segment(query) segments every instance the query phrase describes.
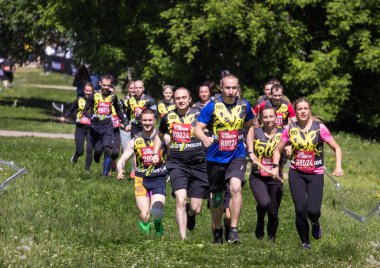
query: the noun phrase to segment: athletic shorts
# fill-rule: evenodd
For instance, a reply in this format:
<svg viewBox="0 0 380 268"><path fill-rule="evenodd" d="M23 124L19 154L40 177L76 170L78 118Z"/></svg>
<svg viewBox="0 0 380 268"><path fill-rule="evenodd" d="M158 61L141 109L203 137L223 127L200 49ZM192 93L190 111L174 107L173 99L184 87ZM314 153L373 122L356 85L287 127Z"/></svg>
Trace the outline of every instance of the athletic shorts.
<svg viewBox="0 0 380 268"><path fill-rule="evenodd" d="M221 163L211 162L207 161L207 170L210 186L210 193L219 193L225 191L227 186L229 187L229 182L230 178L234 177L240 179L242 183L242 186L244 186L246 181L245 181L244 177L246 169L246 158L237 158L228 163Z"/></svg>
<svg viewBox="0 0 380 268"><path fill-rule="evenodd" d="M93 125L90 131L90 136L93 147L95 151L101 151L106 147L112 148L113 147L114 139L114 132L112 123L108 124L99 124Z"/></svg>
<svg viewBox="0 0 380 268"><path fill-rule="evenodd" d="M150 197L153 195L157 194L166 195L166 176L146 177L137 177L136 175L134 184L135 188L135 196L138 197Z"/></svg>
<svg viewBox="0 0 380 268"><path fill-rule="evenodd" d="M197 163L187 164L172 160L167 162L167 168L170 174L170 179L173 193L178 190L182 189L186 189L189 197L205 199L209 197L209 184L207 176L206 165L204 161Z"/></svg>

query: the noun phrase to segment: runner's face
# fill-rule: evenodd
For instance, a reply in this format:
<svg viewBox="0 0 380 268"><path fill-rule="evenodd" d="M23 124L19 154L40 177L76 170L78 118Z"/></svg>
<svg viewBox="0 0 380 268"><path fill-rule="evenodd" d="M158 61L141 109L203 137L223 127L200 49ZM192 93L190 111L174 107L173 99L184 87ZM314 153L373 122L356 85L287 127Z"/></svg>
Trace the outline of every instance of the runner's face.
<svg viewBox="0 0 380 268"><path fill-rule="evenodd" d="M201 86L203 87L200 87L199 92L199 96L202 102L207 102L210 98L210 91L209 87L205 86Z"/></svg>
<svg viewBox="0 0 380 268"><path fill-rule="evenodd" d="M262 113L262 119L264 127L272 127L276 125L276 115L273 109L264 109Z"/></svg>
<svg viewBox="0 0 380 268"><path fill-rule="evenodd" d="M137 97L141 97L144 91L144 86L142 82L136 82L134 86L135 96Z"/></svg>
<svg viewBox="0 0 380 268"><path fill-rule="evenodd" d="M100 84L102 93L104 93L104 94L108 93L111 86L111 80L109 79L102 79Z"/></svg>
<svg viewBox="0 0 380 268"><path fill-rule="evenodd" d="M153 129L155 122L155 118L154 114L146 113L148 114L142 114L141 121L144 131L149 132Z"/></svg>
<svg viewBox="0 0 380 268"><path fill-rule="evenodd" d="M93 93L93 88L90 86L85 86L84 91L86 99L87 98L88 98L89 95Z"/></svg>
<svg viewBox="0 0 380 268"><path fill-rule="evenodd" d="M266 85L265 84L264 91L264 92L266 96L268 99L271 98L271 89L272 85L270 84Z"/></svg>
<svg viewBox="0 0 380 268"><path fill-rule="evenodd" d="M135 90L133 82L132 85L131 83L128 89L129 94L132 96L136 95L135 94Z"/></svg>
<svg viewBox="0 0 380 268"><path fill-rule="evenodd" d="M236 98L239 88L238 80L234 78L224 78L223 81L221 93L222 93L222 97L228 101L232 101Z"/></svg>
<svg viewBox="0 0 380 268"><path fill-rule="evenodd" d="M282 101L282 90L280 89L276 89L278 90L273 90L271 100L272 98L272 101L273 105L277 107L281 105Z"/></svg>
<svg viewBox="0 0 380 268"><path fill-rule="evenodd" d="M309 104L306 102L301 102L296 105L296 112L297 120L302 121L306 121L310 118L311 112Z"/></svg>
<svg viewBox="0 0 380 268"><path fill-rule="evenodd" d="M172 100L173 96L173 90L169 88L166 88L163 93L164 100L168 102L170 102Z"/></svg>
<svg viewBox="0 0 380 268"><path fill-rule="evenodd" d="M177 109L182 110L186 109L189 107L190 103L190 97L188 91L184 89L178 89L180 90L176 90L174 94L174 98L175 104Z"/></svg>

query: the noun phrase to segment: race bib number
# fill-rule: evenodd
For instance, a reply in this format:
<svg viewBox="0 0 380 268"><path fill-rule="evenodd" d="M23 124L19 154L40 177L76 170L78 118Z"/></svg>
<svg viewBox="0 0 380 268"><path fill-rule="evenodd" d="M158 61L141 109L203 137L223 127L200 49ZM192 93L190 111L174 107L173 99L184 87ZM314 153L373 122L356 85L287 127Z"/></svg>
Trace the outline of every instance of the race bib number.
<svg viewBox="0 0 380 268"><path fill-rule="evenodd" d="M79 121L79 123L86 125L91 125L91 120L85 116L83 114Z"/></svg>
<svg viewBox="0 0 380 268"><path fill-rule="evenodd" d="M191 124L173 123L172 126L172 131L173 141L182 143L185 142L191 142Z"/></svg>
<svg viewBox="0 0 380 268"><path fill-rule="evenodd" d="M142 111L143 113L144 107L135 107L134 109L134 113L135 119L140 120L141 116Z"/></svg>
<svg viewBox="0 0 380 268"><path fill-rule="evenodd" d="M115 128L119 128L120 126L120 121L119 116L115 115L113 115L112 118L113 127Z"/></svg>
<svg viewBox="0 0 380 268"><path fill-rule="evenodd" d="M274 159L270 158L261 157L260 162L260 163L263 167L264 168L260 168L260 172L261 176L270 176L269 172L273 169L273 160Z"/></svg>
<svg viewBox="0 0 380 268"><path fill-rule="evenodd" d="M111 106L110 102L98 102L98 106L97 111L99 115L106 115L110 114L111 110L110 108Z"/></svg>
<svg viewBox="0 0 380 268"><path fill-rule="evenodd" d="M315 152L313 151L296 151L295 154L295 168L298 170L305 172L313 172L315 169Z"/></svg>
<svg viewBox="0 0 380 268"><path fill-rule="evenodd" d="M283 126L283 122L284 120L283 115L285 114L281 113L277 113L276 121L276 125L279 126Z"/></svg>
<svg viewBox="0 0 380 268"><path fill-rule="evenodd" d="M233 151L236 149L238 141L238 131L236 130L232 131L219 131L219 150L222 151Z"/></svg>
<svg viewBox="0 0 380 268"><path fill-rule="evenodd" d="M153 148L155 147L151 146L149 147L145 147L141 148L141 153L144 167L145 166L151 166L152 164L152 160ZM159 156L161 156L161 150L159 150L158 153ZM159 162L163 161L162 160L161 157L158 158L160 158Z"/></svg>

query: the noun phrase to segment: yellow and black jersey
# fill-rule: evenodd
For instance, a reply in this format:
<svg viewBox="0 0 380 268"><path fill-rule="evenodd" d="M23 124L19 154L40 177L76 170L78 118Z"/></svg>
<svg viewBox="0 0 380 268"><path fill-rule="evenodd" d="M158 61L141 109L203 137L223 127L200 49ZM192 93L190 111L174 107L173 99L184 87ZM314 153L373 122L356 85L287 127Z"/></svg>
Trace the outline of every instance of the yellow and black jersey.
<svg viewBox="0 0 380 268"><path fill-rule="evenodd" d="M172 111L176 109L174 102L175 101L170 101L172 102L168 103L162 100L158 104L158 114L160 115L160 119L161 118L170 111Z"/></svg>

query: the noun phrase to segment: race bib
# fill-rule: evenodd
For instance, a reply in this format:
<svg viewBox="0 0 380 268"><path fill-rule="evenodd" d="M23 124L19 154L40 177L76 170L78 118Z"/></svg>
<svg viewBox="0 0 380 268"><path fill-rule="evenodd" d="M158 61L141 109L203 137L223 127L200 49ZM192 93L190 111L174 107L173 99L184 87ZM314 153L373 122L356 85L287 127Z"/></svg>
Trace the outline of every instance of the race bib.
<svg viewBox="0 0 380 268"><path fill-rule="evenodd" d="M115 115L113 115L112 118L113 127L115 128L119 128L120 126L120 121L119 116Z"/></svg>
<svg viewBox="0 0 380 268"><path fill-rule="evenodd" d="M111 110L110 107L111 107L111 103L109 102L98 102L98 106L97 111L99 115L106 115L110 114Z"/></svg>
<svg viewBox="0 0 380 268"><path fill-rule="evenodd" d="M313 151L296 151L295 154L295 168L298 170L305 172L314 172L315 168L315 152Z"/></svg>
<svg viewBox="0 0 380 268"><path fill-rule="evenodd" d="M172 131L173 141L176 142L182 143L185 142L191 142L191 124L173 123L172 126Z"/></svg>
<svg viewBox="0 0 380 268"><path fill-rule="evenodd" d="M142 111L146 108L142 107L135 107L134 109L134 113L135 119L140 120Z"/></svg>
<svg viewBox="0 0 380 268"><path fill-rule="evenodd" d="M219 131L218 136L219 134L219 150L222 151L233 151L236 149L238 141L238 131L236 130L232 130L234 131Z"/></svg>
<svg viewBox="0 0 380 268"><path fill-rule="evenodd" d="M83 114L79 121L79 123L86 125L91 125L91 120L85 116Z"/></svg>
<svg viewBox="0 0 380 268"><path fill-rule="evenodd" d="M3 67L4 71L8 71L7 72L11 71L11 70L10 66L5 66Z"/></svg>
<svg viewBox="0 0 380 268"><path fill-rule="evenodd" d="M270 176L269 172L273 169L273 160L274 159L270 158L261 157L260 162L260 163L263 167L264 168L260 168L260 172L261 176Z"/></svg>
<svg viewBox="0 0 380 268"><path fill-rule="evenodd" d="M276 121L276 125L279 126L283 126L283 120L284 122L283 113L277 113Z"/></svg>
<svg viewBox="0 0 380 268"><path fill-rule="evenodd" d="M145 147L141 148L141 153L144 167L145 166L151 166L152 164L152 156L154 147L152 146L148 147ZM162 156L161 155L161 150L158 151L158 156ZM159 162L163 161L162 160L161 157L159 157Z"/></svg>

